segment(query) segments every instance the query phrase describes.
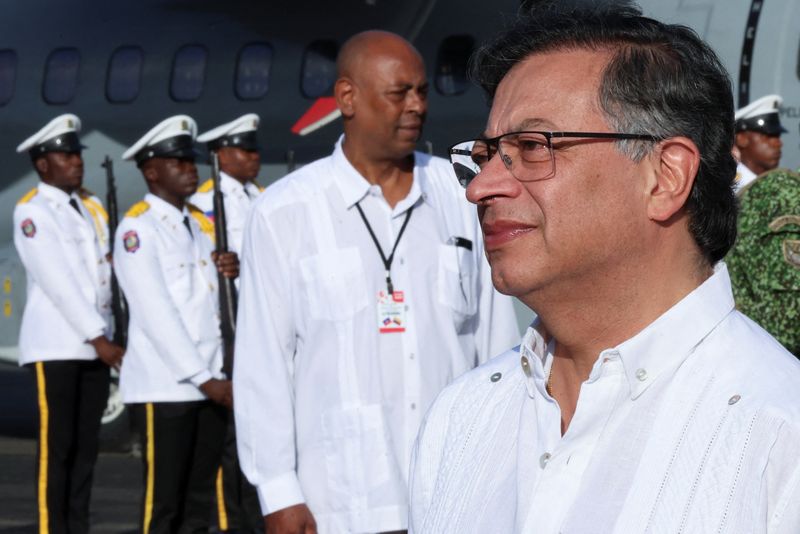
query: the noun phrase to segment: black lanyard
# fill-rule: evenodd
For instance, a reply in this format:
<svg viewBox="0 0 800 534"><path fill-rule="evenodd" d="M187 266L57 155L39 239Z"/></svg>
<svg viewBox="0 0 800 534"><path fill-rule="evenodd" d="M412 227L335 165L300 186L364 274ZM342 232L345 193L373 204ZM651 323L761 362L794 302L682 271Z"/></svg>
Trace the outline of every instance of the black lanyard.
<svg viewBox="0 0 800 534"><path fill-rule="evenodd" d="M396 239L390 255L387 259L372 228L367 219L359 203L356 203L356 207L375 245L379 253L385 268L388 294L392 295L394 294L390 271L396 249L410 219L413 207L409 208L407 212L404 220Z"/></svg>

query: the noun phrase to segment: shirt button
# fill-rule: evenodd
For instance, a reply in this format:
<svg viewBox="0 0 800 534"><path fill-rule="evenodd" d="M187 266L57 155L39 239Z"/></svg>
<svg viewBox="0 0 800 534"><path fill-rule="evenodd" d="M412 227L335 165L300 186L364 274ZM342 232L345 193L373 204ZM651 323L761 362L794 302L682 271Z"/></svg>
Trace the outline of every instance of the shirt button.
<svg viewBox="0 0 800 534"><path fill-rule="evenodd" d="M647 380L648 376L647 372L644 368L640 368L636 371L635 375L638 380L643 382L643 381Z"/></svg>
<svg viewBox="0 0 800 534"><path fill-rule="evenodd" d="M527 359L524 355L521 358L521 365L526 376L530 377L531 376L531 372L529 364Z"/></svg>
<svg viewBox="0 0 800 534"><path fill-rule="evenodd" d="M543 454L542 454L539 461L540 465L541 468L544 469L548 463L551 457L551 453L545 453Z"/></svg>
<svg viewBox="0 0 800 534"><path fill-rule="evenodd" d="M410 360L414 360L415 356L415 354L410 352L409 357Z"/></svg>
<svg viewBox="0 0 800 534"><path fill-rule="evenodd" d="M491 375L490 380L493 382L497 382L501 379L502 375L502 374L498 372Z"/></svg>
<svg viewBox="0 0 800 534"><path fill-rule="evenodd" d="M411 410L415 410L416 409L416 405L415 403L411 403L410 408L411 406Z"/></svg>
<svg viewBox="0 0 800 534"><path fill-rule="evenodd" d="M737 394L737 395L732 396L728 401L729 406L730 405L733 405L737 403L741 398L741 396Z"/></svg>

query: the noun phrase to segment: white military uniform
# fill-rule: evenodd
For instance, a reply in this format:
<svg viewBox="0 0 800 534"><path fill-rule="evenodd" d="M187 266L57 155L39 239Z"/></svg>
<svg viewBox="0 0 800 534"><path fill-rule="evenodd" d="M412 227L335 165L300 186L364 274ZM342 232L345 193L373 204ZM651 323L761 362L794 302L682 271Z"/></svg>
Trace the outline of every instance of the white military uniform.
<svg viewBox="0 0 800 534"><path fill-rule="evenodd" d="M220 172L220 190L223 196L224 202L229 250L240 255L247 213L252 203L263 189L252 181L245 184L223 172ZM202 210L207 217L213 220L213 180L210 179L200 185L197 192L190 198L190 202Z"/></svg>
<svg viewBox="0 0 800 534"><path fill-rule="evenodd" d="M86 190L78 189L70 193L42 182L22 198L14 210L14 242L27 273L27 299L20 332L20 363L31 370L35 378L39 427L37 454L37 530L54 534L88 532L90 519L89 508L93 469L96 460L101 419L109 392L109 367L98 358L93 346L88 341L111 333L110 267L106 258L108 247L107 215L99 200ZM50 153L75 157L83 148L78 137L80 118L63 113L17 147L17 152L27 152L37 166L40 157L51 165ZM58 184L63 177L57 169L48 177Z"/></svg>
<svg viewBox="0 0 800 534"><path fill-rule="evenodd" d="M199 210L179 209L154 195L148 193L142 202L134 205L119 225L115 238L115 267L120 284L128 300L131 311L127 352L121 371L120 385L125 403L187 401L206 399L197 386L213 377L221 378L222 355L218 313L217 272L210 256L214 246L208 235L210 222L198 223ZM192 232L190 236L183 219L188 217Z"/></svg>
<svg viewBox="0 0 800 534"><path fill-rule="evenodd" d="M41 183L21 200L14 210L14 243L27 272L27 297L20 334L20 365L38 361L67 360L93 360L97 358L96 350L86 341L102 335L110 336L111 320L110 268L106 258L108 247L107 216L99 200L84 190L70 195L55 187ZM70 198L76 199L81 215L69 204Z"/></svg>

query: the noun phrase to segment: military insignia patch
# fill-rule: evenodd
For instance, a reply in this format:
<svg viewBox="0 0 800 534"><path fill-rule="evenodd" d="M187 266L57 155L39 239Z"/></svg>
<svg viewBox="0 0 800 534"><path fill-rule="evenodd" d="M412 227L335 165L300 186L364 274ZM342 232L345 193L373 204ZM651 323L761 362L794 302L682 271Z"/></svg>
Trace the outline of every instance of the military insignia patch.
<svg viewBox="0 0 800 534"><path fill-rule="evenodd" d="M29 218L22 221L21 225L21 229L24 235L29 238L33 238L36 233L36 228L34 222Z"/></svg>
<svg viewBox="0 0 800 534"><path fill-rule="evenodd" d="M140 245L140 241L137 232L133 230L126 232L123 236L123 244L126 251L130 253L134 253L139 249Z"/></svg>

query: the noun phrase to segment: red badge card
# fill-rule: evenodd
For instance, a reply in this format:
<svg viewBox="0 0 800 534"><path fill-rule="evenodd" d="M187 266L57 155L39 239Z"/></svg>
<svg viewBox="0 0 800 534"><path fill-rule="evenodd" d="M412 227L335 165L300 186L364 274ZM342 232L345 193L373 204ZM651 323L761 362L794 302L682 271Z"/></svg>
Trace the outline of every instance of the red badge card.
<svg viewBox="0 0 800 534"><path fill-rule="evenodd" d="M377 298L378 325L380 334L389 333L401 333L406 331L406 306L403 291L394 291L391 295L385 291L379 291Z"/></svg>

